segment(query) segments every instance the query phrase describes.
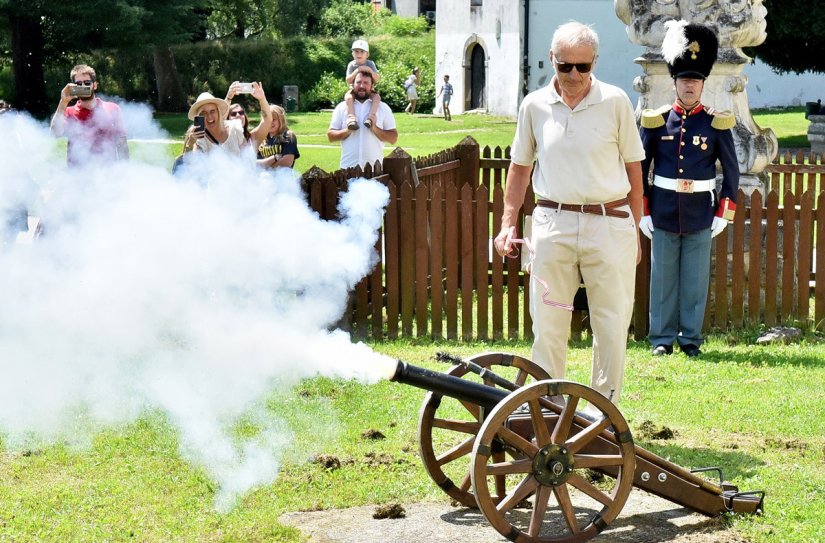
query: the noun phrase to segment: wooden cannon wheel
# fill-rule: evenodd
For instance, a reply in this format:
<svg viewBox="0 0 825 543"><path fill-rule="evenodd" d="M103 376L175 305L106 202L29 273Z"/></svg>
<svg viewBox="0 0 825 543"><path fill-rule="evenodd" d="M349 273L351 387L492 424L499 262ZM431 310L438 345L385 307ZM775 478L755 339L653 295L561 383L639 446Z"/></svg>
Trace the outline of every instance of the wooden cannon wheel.
<svg viewBox="0 0 825 543"><path fill-rule="evenodd" d="M473 447L472 482L478 506L496 530L512 541L519 543L558 542L582 542L594 537L616 518L626 502L632 486L636 460L633 442L625 419L614 405L593 389L571 381L549 380L534 383L513 392L493 409L483 424ZM575 413L580 400L586 400L601 413L600 417L586 419ZM548 399L560 395L567 401L559 415L546 408ZM521 419L530 428L529 432L510 430L513 422L508 420L514 412L522 413ZM597 486L582 475L583 468L605 473L605 478ZM503 499L495 489L498 478L507 476L512 488ZM570 492L573 488L582 493L582 500L593 506L574 507ZM498 448L502 442L513 460L505 461L490 452ZM525 501L532 497L532 511L524 509Z"/></svg>
<svg viewBox="0 0 825 543"><path fill-rule="evenodd" d="M467 507L477 508L476 499L471 489L470 454L484 415L478 405L447 398L435 392L427 392L419 414L419 451L426 470L437 485L456 501ZM529 360L516 355L501 353L484 353L472 357L467 360L505 376L519 386L550 378L543 369ZM466 367L458 365L446 373L459 377L476 377ZM505 477L498 477L496 493L503 496L506 492ZM503 448L492 453L496 461L505 461L505 454ZM496 386L488 381L484 382L489 385ZM512 370L505 369L512 366Z"/></svg>

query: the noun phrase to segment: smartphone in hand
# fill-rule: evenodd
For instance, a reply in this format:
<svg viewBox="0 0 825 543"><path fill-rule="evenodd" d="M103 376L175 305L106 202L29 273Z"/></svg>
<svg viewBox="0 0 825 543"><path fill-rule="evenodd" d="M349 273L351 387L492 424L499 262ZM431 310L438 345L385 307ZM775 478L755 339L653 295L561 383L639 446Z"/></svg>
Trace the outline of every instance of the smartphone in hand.
<svg viewBox="0 0 825 543"><path fill-rule="evenodd" d="M92 96L92 87L88 86L72 84L69 88L69 94L74 97L81 98L88 98Z"/></svg>
<svg viewBox="0 0 825 543"><path fill-rule="evenodd" d="M194 117L194 121L195 131L198 132L203 132L205 129L205 120L204 116L199 115Z"/></svg>
<svg viewBox="0 0 825 543"><path fill-rule="evenodd" d="M245 94L249 94L253 92L253 84L250 82L243 82L238 84L238 92L241 93Z"/></svg>

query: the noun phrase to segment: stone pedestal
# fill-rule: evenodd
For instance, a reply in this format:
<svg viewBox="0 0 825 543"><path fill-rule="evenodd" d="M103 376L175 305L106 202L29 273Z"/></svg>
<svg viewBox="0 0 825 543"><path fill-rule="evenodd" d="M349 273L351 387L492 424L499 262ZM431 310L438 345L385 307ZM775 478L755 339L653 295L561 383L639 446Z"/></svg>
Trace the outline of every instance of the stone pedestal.
<svg viewBox="0 0 825 543"><path fill-rule="evenodd" d="M817 115L809 115L808 119L810 122L807 134L811 147L811 151L818 154L825 154L825 114L821 114Z"/></svg>

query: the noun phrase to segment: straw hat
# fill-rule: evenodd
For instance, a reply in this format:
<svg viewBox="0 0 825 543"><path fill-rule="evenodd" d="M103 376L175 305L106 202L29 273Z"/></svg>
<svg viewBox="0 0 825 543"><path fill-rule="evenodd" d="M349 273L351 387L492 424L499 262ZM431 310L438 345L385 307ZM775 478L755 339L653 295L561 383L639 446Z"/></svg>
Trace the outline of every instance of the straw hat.
<svg viewBox="0 0 825 543"><path fill-rule="evenodd" d="M229 110L229 105L225 100L216 98L212 94L207 92L203 92L198 97L194 104L189 108L188 117L190 120L194 120L194 118L203 107L209 104L214 104L218 109L221 119L226 118Z"/></svg>

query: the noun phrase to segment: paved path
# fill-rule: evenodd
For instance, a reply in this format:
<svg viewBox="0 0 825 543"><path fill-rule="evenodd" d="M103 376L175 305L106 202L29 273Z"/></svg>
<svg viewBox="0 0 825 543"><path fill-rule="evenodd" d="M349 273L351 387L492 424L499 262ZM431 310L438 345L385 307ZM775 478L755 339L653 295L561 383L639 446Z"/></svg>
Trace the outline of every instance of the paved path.
<svg viewBox="0 0 825 543"><path fill-rule="evenodd" d="M445 503L425 503L421 504L402 504L406 514L405 518L376 520L372 518L376 506L358 507L342 510L287 513L279 519L285 524L297 527L315 543L505 543L509 541L494 530L479 511L465 508L454 508ZM748 543L725 528L722 521L697 514L661 498L634 489L620 515L602 534L591 540L595 543L663 542L698 543Z"/></svg>

